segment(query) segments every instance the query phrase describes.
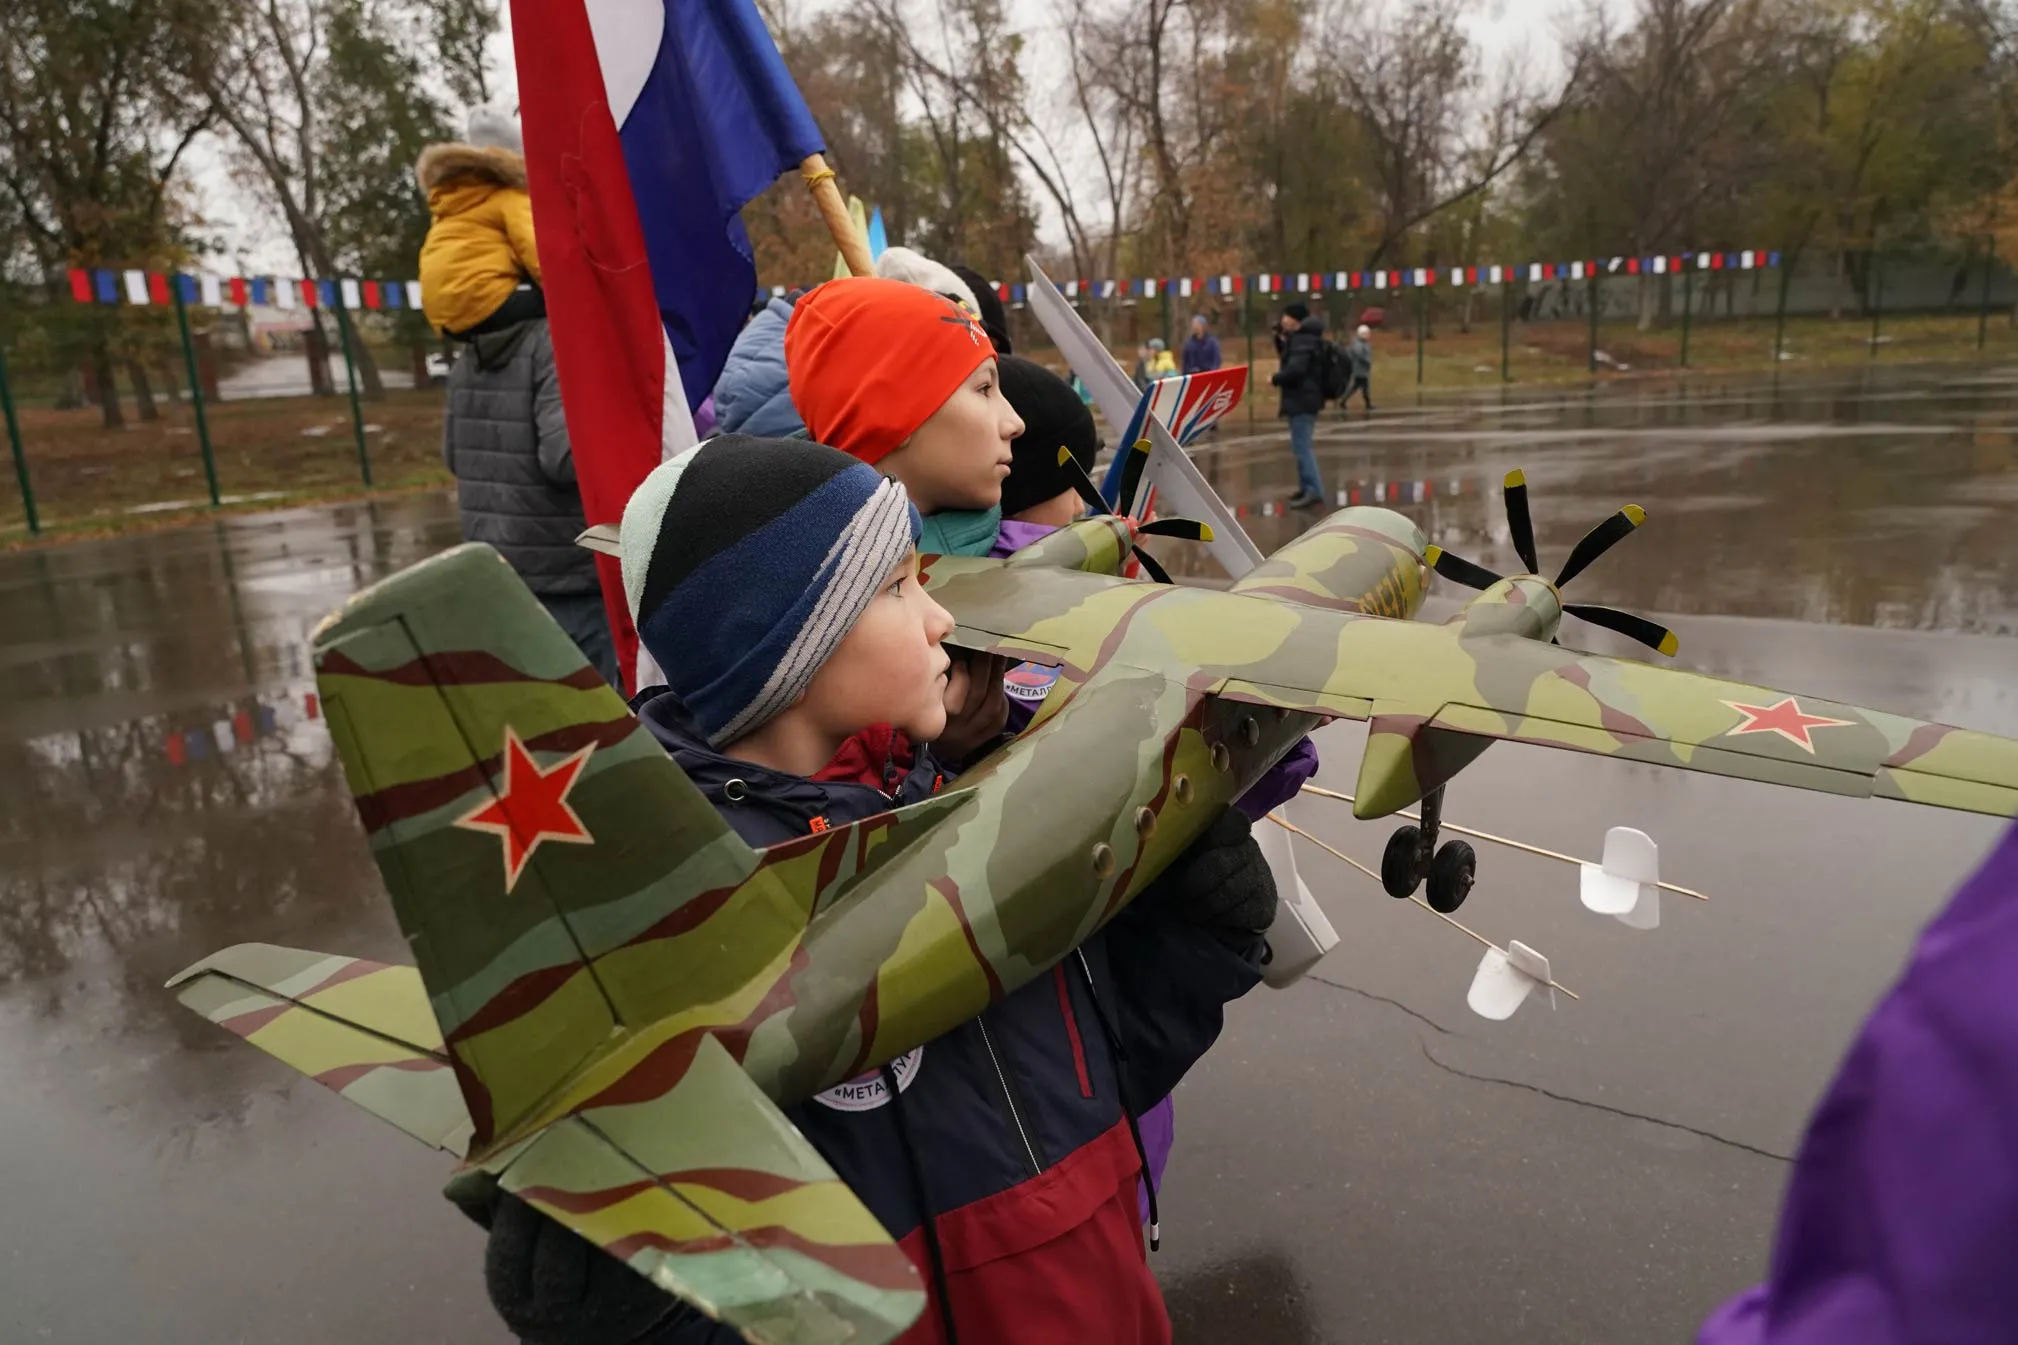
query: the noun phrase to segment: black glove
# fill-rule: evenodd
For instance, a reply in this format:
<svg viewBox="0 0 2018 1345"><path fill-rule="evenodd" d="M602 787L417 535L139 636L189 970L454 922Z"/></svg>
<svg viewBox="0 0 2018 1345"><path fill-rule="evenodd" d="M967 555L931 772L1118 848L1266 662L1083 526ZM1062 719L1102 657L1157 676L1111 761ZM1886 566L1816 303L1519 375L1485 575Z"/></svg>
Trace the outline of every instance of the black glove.
<svg viewBox="0 0 2018 1345"><path fill-rule="evenodd" d="M491 1216L485 1271L491 1303L512 1332L529 1345L645 1345L671 1339L673 1329L696 1316L690 1309L600 1248L510 1194L501 1193Z"/></svg>
<svg viewBox="0 0 2018 1345"><path fill-rule="evenodd" d="M1277 894L1273 876L1252 834L1248 818L1237 809L1227 808L1155 882L1155 899L1181 920L1210 930L1231 944L1244 944L1265 933L1275 918Z"/></svg>

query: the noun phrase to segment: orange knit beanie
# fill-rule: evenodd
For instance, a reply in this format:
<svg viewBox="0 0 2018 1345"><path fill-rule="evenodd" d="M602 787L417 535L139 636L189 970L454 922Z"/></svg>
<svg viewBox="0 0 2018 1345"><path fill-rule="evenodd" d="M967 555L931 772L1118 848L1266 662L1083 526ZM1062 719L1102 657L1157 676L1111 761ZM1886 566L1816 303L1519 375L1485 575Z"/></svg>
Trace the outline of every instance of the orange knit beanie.
<svg viewBox="0 0 2018 1345"><path fill-rule="evenodd" d="M811 438L873 465L905 441L948 400L975 369L996 355L988 339L971 316L950 300L917 286L880 278L851 277L820 284L797 301L787 328L784 345L791 398Z"/></svg>

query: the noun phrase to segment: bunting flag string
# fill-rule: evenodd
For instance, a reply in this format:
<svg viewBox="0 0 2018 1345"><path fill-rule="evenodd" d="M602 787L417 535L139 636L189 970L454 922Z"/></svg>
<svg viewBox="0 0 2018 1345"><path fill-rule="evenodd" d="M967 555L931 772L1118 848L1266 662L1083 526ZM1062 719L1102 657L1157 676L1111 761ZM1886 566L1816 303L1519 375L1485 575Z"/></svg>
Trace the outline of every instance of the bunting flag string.
<svg viewBox="0 0 2018 1345"><path fill-rule="evenodd" d="M1267 295L1379 292L1409 288L1498 286L1515 282L1590 281L1609 276L1667 276L1686 271L1736 271L1779 268L1783 258L1779 251L1746 249L1512 264L1488 263L1429 267L1066 280L1061 285L1067 298L1129 299L1230 297L1248 292ZM103 268L74 268L68 271L69 296L77 303L150 306L172 303L172 293L185 302L209 307L344 308L359 312L422 308L421 284L413 279L253 277ZM1003 303L1024 303L1026 286L1004 281L991 286ZM784 297L785 286L770 286L770 295Z"/></svg>
<svg viewBox="0 0 2018 1345"><path fill-rule="evenodd" d="M71 298L77 302L137 306L163 306L179 298L185 303L212 307L334 308L340 303L350 310L377 311L421 308L422 291L418 280L389 280L346 277L335 279L223 276L214 273L152 272L137 269L71 268L67 278Z"/></svg>

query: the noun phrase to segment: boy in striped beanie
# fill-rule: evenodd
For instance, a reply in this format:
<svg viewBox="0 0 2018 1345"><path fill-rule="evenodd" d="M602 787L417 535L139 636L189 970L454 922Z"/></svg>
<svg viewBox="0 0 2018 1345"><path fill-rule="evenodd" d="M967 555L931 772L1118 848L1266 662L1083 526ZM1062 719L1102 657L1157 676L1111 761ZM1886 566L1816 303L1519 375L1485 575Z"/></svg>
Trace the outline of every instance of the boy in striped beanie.
<svg viewBox="0 0 2018 1345"><path fill-rule="evenodd" d="M889 724L916 743L936 739L945 727L948 656L941 646L953 620L918 584L916 544L921 522L902 485L843 453L819 444L728 435L712 439L654 469L628 503L620 531L625 592L637 631L708 746L795 776L812 776L828 764L844 741L870 724Z"/></svg>
<svg viewBox="0 0 2018 1345"><path fill-rule="evenodd" d="M907 1345L1052 1345L1059 1341L1170 1345L1171 1327L1144 1249L1137 1177L1151 1165L1130 1100L1164 1097L1219 1034L1225 1004L1258 983L1276 894L1244 816L1229 809L1124 910L1054 968L893 1062L785 1108L785 1116L904 1252L929 1290L928 1315L903 1335ZM962 717L943 642L954 622L918 585L915 541L921 525L903 484L819 443L720 436L656 468L627 505L619 536L626 593L641 636L668 676L633 702L639 719L738 837L751 848L783 845L931 799L956 772L937 755ZM501 1190L490 1214L485 1283L502 1318L525 1345L719 1345L733 1334L523 1201ZM966 926L961 894L933 888L929 938ZM842 747L867 740L884 749L872 772ZM818 975L802 968L789 981L802 992Z"/></svg>

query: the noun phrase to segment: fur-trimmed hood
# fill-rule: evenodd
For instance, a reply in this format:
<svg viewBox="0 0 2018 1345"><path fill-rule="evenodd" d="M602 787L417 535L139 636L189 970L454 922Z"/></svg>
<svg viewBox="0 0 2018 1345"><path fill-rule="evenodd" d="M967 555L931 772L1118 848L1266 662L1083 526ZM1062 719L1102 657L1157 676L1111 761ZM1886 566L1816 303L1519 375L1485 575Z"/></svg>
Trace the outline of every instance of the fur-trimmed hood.
<svg viewBox="0 0 2018 1345"><path fill-rule="evenodd" d="M432 144L421 153L416 166L416 178L423 192L430 192L439 187L479 183L524 190L528 184L524 158L514 151L499 147L476 147L462 142Z"/></svg>

